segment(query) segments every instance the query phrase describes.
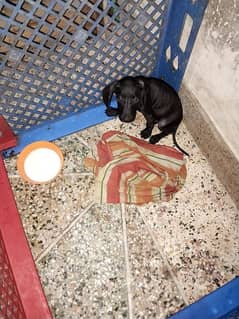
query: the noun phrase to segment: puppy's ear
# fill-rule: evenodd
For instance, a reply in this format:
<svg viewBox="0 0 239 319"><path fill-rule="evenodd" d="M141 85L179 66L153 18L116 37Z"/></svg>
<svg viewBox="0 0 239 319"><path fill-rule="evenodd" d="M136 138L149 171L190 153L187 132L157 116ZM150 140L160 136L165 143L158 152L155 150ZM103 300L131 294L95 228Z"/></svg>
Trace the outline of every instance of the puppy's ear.
<svg viewBox="0 0 239 319"><path fill-rule="evenodd" d="M145 85L145 83L143 79L139 77L138 79L137 77L137 81L136 84L139 89L140 87L140 103L142 107L144 106L146 102L147 88Z"/></svg>
<svg viewBox="0 0 239 319"><path fill-rule="evenodd" d="M110 105L113 94L118 86L119 86L119 81L115 81L105 87L102 92L103 98L103 100L106 106L109 107L110 107Z"/></svg>
<svg viewBox="0 0 239 319"><path fill-rule="evenodd" d="M138 78L136 83L137 87L142 88L140 89L144 89L145 85L144 81L142 80L144 79Z"/></svg>

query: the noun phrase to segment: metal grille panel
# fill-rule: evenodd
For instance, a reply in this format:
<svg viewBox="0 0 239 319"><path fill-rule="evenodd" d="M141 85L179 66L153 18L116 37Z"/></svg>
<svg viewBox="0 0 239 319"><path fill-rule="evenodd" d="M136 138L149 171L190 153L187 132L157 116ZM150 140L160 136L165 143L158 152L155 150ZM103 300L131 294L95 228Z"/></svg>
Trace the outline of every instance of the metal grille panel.
<svg viewBox="0 0 239 319"><path fill-rule="evenodd" d="M101 102L101 91L103 87L114 79L127 75L149 75L154 69L157 60L158 42L162 32L162 27L167 6L167 0L137 0L125 1L121 0L107 1L92 0L86 1L75 0L67 1L55 1L47 0L35 1L29 0L25 1L9 0L0 2L0 30L1 34L0 55L1 76L0 81L0 111L8 121L16 133L47 121L67 116L91 105L95 105Z"/></svg>

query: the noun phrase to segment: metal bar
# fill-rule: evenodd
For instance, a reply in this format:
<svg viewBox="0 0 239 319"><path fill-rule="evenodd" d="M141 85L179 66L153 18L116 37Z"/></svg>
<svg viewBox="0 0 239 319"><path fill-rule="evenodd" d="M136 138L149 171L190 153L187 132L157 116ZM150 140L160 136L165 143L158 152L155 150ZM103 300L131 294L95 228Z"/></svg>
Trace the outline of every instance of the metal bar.
<svg viewBox="0 0 239 319"><path fill-rule="evenodd" d="M182 0L178 1L170 0L169 3L167 15L164 21L164 34L160 42L159 40L158 62L152 75L163 79L171 85L178 91L180 87L195 41L203 18L204 13L208 3L208 0L198 0L194 1L188 0ZM179 44L184 24L186 14L190 15L193 21L192 29L188 41L185 52L180 49ZM170 47L171 51L171 57L167 62L166 54L166 50ZM176 70L173 65L173 60L177 57L178 59L178 67Z"/></svg>
<svg viewBox="0 0 239 319"><path fill-rule="evenodd" d="M19 136L18 143L16 147L9 149L3 152L3 157L8 157L17 154L27 145L33 142L41 140L51 141L73 133L86 128L106 121L110 119L105 113L105 106L102 104L96 106L90 107L79 112L52 122L46 121L44 124L22 132ZM111 106L115 106L115 102L113 101Z"/></svg>

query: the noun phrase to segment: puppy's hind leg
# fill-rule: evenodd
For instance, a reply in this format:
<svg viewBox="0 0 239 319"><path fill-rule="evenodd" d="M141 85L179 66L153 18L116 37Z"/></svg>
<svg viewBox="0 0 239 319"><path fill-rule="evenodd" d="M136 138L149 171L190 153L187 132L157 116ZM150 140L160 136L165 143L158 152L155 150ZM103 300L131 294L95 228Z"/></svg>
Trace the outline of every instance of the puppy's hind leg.
<svg viewBox="0 0 239 319"><path fill-rule="evenodd" d="M158 134L151 136L150 140L148 141L152 144L156 144L161 138L165 137L170 134L172 134L173 138L173 141L176 147L183 153L188 156L189 156L189 154L181 148L178 144L176 140L176 134L178 126L178 123L177 125L173 124L174 125L169 125L161 129L162 132Z"/></svg>
<svg viewBox="0 0 239 319"><path fill-rule="evenodd" d="M158 122L158 126L161 132L161 133L151 136L150 140L148 141L152 144L156 144L161 138L165 137L170 134L172 134L176 129L177 131L177 125L173 124L167 124L167 121L163 119L164 120L162 120Z"/></svg>
<svg viewBox="0 0 239 319"><path fill-rule="evenodd" d="M150 137L155 124L157 123L152 116L147 114L147 116L145 113L144 115L146 119L146 128L141 131L140 134L142 138L146 139Z"/></svg>
<svg viewBox="0 0 239 319"><path fill-rule="evenodd" d="M155 143L159 142L160 139L170 134L171 132L169 133L165 131L161 132L161 133L151 136L149 142L152 144L157 144Z"/></svg>
<svg viewBox="0 0 239 319"><path fill-rule="evenodd" d="M141 131L140 134L142 138L146 139L150 137L154 126L154 124L150 125L147 124L146 128Z"/></svg>

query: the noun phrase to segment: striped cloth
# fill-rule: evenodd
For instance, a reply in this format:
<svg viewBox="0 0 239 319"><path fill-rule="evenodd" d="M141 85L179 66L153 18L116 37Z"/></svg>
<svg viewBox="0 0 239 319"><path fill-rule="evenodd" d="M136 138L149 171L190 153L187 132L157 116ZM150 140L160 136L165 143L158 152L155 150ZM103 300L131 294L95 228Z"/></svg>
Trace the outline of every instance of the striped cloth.
<svg viewBox="0 0 239 319"><path fill-rule="evenodd" d="M98 160L91 158L85 158L84 162L85 166L93 170L96 176L95 186L96 186L95 194L97 203L114 203L141 204L150 202L169 201L177 191L181 189L185 182L186 176L186 166L183 154L171 147L159 145L152 145L145 141L122 133L117 131L109 131L103 135L101 141L97 144Z"/></svg>

